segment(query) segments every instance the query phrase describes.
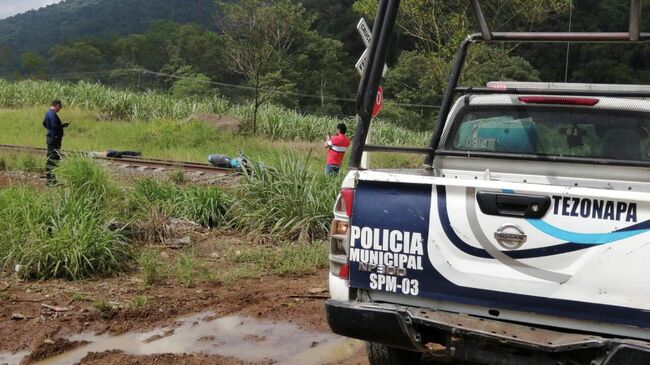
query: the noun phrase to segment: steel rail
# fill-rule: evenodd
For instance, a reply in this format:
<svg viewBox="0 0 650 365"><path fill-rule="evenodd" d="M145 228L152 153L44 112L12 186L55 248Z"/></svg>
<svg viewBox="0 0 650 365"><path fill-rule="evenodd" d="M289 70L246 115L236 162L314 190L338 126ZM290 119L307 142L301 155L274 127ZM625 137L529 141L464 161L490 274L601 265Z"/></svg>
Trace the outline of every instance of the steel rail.
<svg viewBox="0 0 650 365"><path fill-rule="evenodd" d="M175 168L187 171L219 173L223 174L233 172L231 169L215 167L208 164L204 164L195 162L147 158L131 157L122 157L118 158L108 157L94 156L92 158L107 161L113 163L120 163L128 165L157 168ZM0 144L0 149L19 152L40 153L46 153L48 149L40 147L23 146L6 144ZM90 154L89 152L73 151L63 151L62 154Z"/></svg>

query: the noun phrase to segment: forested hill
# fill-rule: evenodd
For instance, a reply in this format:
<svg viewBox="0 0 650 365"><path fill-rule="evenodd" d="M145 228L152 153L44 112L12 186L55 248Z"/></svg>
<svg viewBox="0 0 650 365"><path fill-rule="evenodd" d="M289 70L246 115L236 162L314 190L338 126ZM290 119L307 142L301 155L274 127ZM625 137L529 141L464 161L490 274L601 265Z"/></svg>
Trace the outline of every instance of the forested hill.
<svg viewBox="0 0 650 365"><path fill-rule="evenodd" d="M215 23L213 19L216 9L215 0L67 0L63 2L14 16L0 21L0 47L4 48L4 52L10 51L9 57L16 60L22 52L29 51L44 54L54 45L81 38L102 37L110 35L124 35L145 32L154 21L162 19L183 23L191 22L213 27Z"/></svg>

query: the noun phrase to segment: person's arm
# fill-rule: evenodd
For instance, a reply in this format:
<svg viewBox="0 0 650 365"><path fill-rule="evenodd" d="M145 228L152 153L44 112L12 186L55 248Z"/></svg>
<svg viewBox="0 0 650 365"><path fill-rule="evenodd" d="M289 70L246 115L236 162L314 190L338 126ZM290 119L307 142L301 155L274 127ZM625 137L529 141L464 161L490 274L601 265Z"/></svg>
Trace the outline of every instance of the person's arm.
<svg viewBox="0 0 650 365"><path fill-rule="evenodd" d="M63 129L65 127L56 113L52 113L53 115L50 119L50 127L55 130Z"/></svg>
<svg viewBox="0 0 650 365"><path fill-rule="evenodd" d="M331 134L329 133L327 134L326 143L324 145L325 148L330 148L332 145L331 138Z"/></svg>

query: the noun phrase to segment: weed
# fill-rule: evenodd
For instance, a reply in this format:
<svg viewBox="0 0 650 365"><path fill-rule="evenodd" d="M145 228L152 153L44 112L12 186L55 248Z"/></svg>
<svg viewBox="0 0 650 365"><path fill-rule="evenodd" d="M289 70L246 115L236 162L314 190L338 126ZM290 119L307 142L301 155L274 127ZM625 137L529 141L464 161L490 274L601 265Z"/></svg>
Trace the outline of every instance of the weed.
<svg viewBox="0 0 650 365"><path fill-rule="evenodd" d="M175 184L177 185L181 185L186 182L186 179L184 171L180 169L176 169L168 174L169 179Z"/></svg>
<svg viewBox="0 0 650 365"><path fill-rule="evenodd" d="M107 312L112 310L113 308L106 300L102 299L100 299L93 301L92 306L92 307L100 311L101 312Z"/></svg>
<svg viewBox="0 0 650 365"><path fill-rule="evenodd" d="M135 193L136 197L149 203L153 203L157 204L167 213L170 218L183 218L191 220L200 224L206 227L215 227L222 223L228 210L230 204L230 200L221 190L211 187L192 187L183 189L171 183L162 182L151 179L144 179L136 183L135 188Z"/></svg>
<svg viewBox="0 0 650 365"><path fill-rule="evenodd" d="M75 292L72 296L71 301L74 302L84 301L85 300L85 296L83 293Z"/></svg>
<svg viewBox="0 0 650 365"><path fill-rule="evenodd" d="M122 270L130 256L130 249L120 231L110 227L110 223L113 219L109 211L99 205L96 196L91 193L84 195L74 193L67 189L55 190L48 194L40 194L29 188L19 187L0 190L0 262L5 268L20 265L22 269L18 275L25 278L43 279L56 277L60 278L77 279L90 276L113 274Z"/></svg>
<svg viewBox="0 0 650 365"><path fill-rule="evenodd" d="M8 166L7 162L4 158L0 158L0 171L6 171L8 170Z"/></svg>
<svg viewBox="0 0 650 365"><path fill-rule="evenodd" d="M325 176L321 173L315 173L310 170L307 163L309 156L302 158L295 155L282 156L275 170L256 166L246 172L239 186L238 197L232 211L234 226L243 231L254 233L260 236L269 236L279 240L298 240L304 242L325 237L329 227L332 204L340 185L340 180Z"/></svg>
<svg viewBox="0 0 650 365"><path fill-rule="evenodd" d="M39 172L43 170L43 168L39 166L36 160L33 155L29 154L27 154L23 156L23 157L20 164L22 168L22 170L29 172Z"/></svg>
<svg viewBox="0 0 650 365"><path fill-rule="evenodd" d="M159 252L153 248L145 248L141 253L138 259L138 262L142 276L145 285L148 286L158 283L166 276L164 268L167 266L161 261Z"/></svg>
<svg viewBox="0 0 650 365"><path fill-rule="evenodd" d="M191 286L193 284L193 280L200 268L200 266L193 253L189 252L188 253L184 253L179 256L175 268L175 272L178 280L182 286L187 287Z"/></svg>
<svg viewBox="0 0 650 365"><path fill-rule="evenodd" d="M147 296L143 295L141 295L134 297L131 301L131 306L136 309L144 308L145 307L149 304L149 300Z"/></svg>
<svg viewBox="0 0 650 365"><path fill-rule="evenodd" d="M114 188L111 183L109 175L105 169L89 158L80 155L76 155L62 160L59 167L55 171L57 179L61 184L63 188L67 188L76 194L87 196L93 196L101 200L114 193Z"/></svg>
<svg viewBox="0 0 650 365"><path fill-rule="evenodd" d="M141 241L152 244L157 243L164 243L173 235L168 224L171 217L170 208L163 203L149 203L147 204L143 204L140 209L145 210L141 214L137 224L137 232L136 237Z"/></svg>
<svg viewBox="0 0 650 365"><path fill-rule="evenodd" d="M327 258L328 246L322 242L316 242L316 243L304 245L288 244L284 244L277 247L260 247L241 249L232 249L228 251L227 256L230 261L238 263L247 264L277 275L288 275L312 273L319 269L327 266Z"/></svg>

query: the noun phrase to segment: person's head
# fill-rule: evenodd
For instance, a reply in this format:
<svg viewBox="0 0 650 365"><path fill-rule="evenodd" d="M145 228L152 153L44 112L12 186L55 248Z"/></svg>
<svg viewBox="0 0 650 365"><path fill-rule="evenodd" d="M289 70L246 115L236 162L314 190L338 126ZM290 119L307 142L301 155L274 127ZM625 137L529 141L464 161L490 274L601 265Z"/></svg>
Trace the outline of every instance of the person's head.
<svg viewBox="0 0 650 365"><path fill-rule="evenodd" d="M58 113L61 109L62 108L62 104L60 100L56 99L52 101L51 105L51 109Z"/></svg>
<svg viewBox="0 0 650 365"><path fill-rule="evenodd" d="M338 124L336 128L337 128L337 132L341 134L346 134L347 130L347 128L345 124L343 123L339 123L341 124Z"/></svg>

